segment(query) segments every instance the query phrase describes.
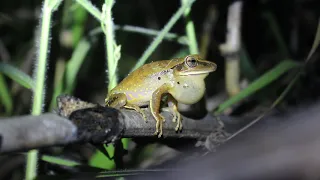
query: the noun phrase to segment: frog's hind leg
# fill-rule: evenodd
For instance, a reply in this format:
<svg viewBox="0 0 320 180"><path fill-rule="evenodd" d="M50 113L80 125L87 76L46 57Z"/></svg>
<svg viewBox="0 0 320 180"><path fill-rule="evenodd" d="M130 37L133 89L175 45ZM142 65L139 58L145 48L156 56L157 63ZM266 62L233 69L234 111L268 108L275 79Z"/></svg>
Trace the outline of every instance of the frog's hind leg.
<svg viewBox="0 0 320 180"><path fill-rule="evenodd" d="M147 121L145 114L139 106L132 104L131 104L127 102L127 98L125 94L123 93L117 93L119 94L114 94L112 95L105 101L107 106L113 107L115 108L119 108L123 107L129 109L135 110L136 111L142 115L144 120Z"/></svg>
<svg viewBox="0 0 320 180"><path fill-rule="evenodd" d="M145 122L147 122L147 119L145 114L142 109L138 106L133 104L127 103L124 107L128 109L132 109L138 112L142 115Z"/></svg>

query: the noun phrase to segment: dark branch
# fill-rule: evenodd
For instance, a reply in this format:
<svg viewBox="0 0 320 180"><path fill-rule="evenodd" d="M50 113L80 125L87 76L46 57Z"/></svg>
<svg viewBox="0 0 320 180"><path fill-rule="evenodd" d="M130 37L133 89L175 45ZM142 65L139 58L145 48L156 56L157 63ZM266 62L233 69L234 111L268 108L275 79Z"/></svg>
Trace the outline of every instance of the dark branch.
<svg viewBox="0 0 320 180"><path fill-rule="evenodd" d="M121 109L120 111L116 109L101 106L97 104L88 103L71 96L60 96L58 99L58 107L57 114L49 113L38 116L22 116L0 120L0 135L1 141L0 152L17 151L55 145L60 145L77 142L106 143L112 142L120 137L151 137L158 138L154 135L155 129L155 121L148 109L143 109L146 113L148 121L146 124L139 113L133 111ZM205 140L208 136L212 147L221 143L230 135L223 129L223 124L214 117L208 114L205 118L198 120L194 120L183 116L183 130L177 133L174 129L176 124L172 122L172 115L169 113L163 113L166 120L163 126L164 138L179 138L200 139ZM222 121L224 117L220 117Z"/></svg>
<svg viewBox="0 0 320 180"><path fill-rule="evenodd" d="M78 137L77 136L77 127L71 122L67 119L61 117L55 114L49 113L47 114L43 114L39 116L21 116L2 119L0 121L0 152L6 152L20 150L24 150L41 147L53 145L61 145L76 141Z"/></svg>

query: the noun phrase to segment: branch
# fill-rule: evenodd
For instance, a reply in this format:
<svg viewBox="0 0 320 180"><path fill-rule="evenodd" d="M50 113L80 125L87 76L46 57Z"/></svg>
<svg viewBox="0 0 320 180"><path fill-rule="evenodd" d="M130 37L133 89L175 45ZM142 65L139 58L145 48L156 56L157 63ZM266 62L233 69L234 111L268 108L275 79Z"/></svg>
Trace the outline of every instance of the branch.
<svg viewBox="0 0 320 180"><path fill-rule="evenodd" d="M143 108L148 122L145 122L140 114L136 112L131 110L121 109L120 111L112 108L106 107L96 104L88 103L74 97L66 95L62 95L58 97L58 114L69 119L79 126L87 123L88 119L92 119L98 121L101 119L102 121L109 120L107 121L114 120L118 121L124 128L122 133L122 137L157 137L152 134L155 132L155 120L148 108ZM176 133L174 129L175 125L172 121L173 117L171 113L163 112L162 114L166 120L163 125L164 138L192 138L194 139L205 138L211 134L214 130L219 129L223 126L218 119L218 117L214 117L208 114L204 119L197 120L182 116L183 120L182 122L183 126L182 132ZM107 113L101 117L102 111ZM80 121L74 121L79 118L84 120ZM91 117L84 117L89 116Z"/></svg>
<svg viewBox="0 0 320 180"><path fill-rule="evenodd" d="M154 135L155 129L155 121L148 109L144 109L149 122L145 122L139 113L133 111L121 109L120 110L82 101L74 97L62 95L57 98L58 104L57 114L51 113L47 113L37 116L28 115L4 119L0 120L0 153L4 152L19 151L44 147L48 146L63 145L78 142L89 142L94 144L103 143L110 143L121 137L128 137L132 138L141 137L149 137L157 139ZM174 117L169 113L163 113L166 120L163 126L164 138L179 138L204 140L210 137L209 145L210 149L220 144L229 137L229 133L224 130L221 122L229 118L227 116L215 117L208 115L202 119L198 120L191 119L183 116L183 128L182 132L176 133L174 129L175 125L171 120Z"/></svg>
<svg viewBox="0 0 320 180"><path fill-rule="evenodd" d="M148 174L142 174L129 179L137 179L141 180L150 179L167 179L171 180L182 179L210 179L221 180L250 179L278 180L287 179L319 179L320 175L319 169L320 161L319 155L320 149L320 110L320 100L317 103L308 105L301 105L297 108L289 108L287 112L271 116L255 125L249 130L229 141L227 145L220 147L217 152L208 154L205 156L188 159L184 158L177 158L166 164L156 166L155 169L161 169ZM166 169L166 172L160 170Z"/></svg>
<svg viewBox="0 0 320 180"><path fill-rule="evenodd" d="M26 150L41 147L52 145L56 145L65 144L73 142L77 139L76 133L77 131L77 127L73 123L66 119L56 115L56 114L49 113L36 116L29 115L27 116L22 116L0 119L0 153L5 152L20 150Z"/></svg>

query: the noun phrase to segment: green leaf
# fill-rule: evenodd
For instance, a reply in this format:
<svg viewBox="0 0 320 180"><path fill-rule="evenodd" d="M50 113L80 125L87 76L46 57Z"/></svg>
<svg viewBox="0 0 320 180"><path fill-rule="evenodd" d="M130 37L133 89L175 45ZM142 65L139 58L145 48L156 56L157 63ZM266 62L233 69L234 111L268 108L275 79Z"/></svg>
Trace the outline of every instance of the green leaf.
<svg viewBox="0 0 320 180"><path fill-rule="evenodd" d="M60 59L59 59L56 64L54 77L53 92L52 98L51 101L49 108L49 112L50 111L55 107L56 107L56 103L57 103L56 99L63 91L63 80L65 76L66 65L64 60Z"/></svg>
<svg viewBox="0 0 320 180"><path fill-rule="evenodd" d="M58 164L60 165L72 167L78 165L80 165L80 163L73 161L60 158L52 156L44 155L42 155L41 159L44 161L54 164Z"/></svg>
<svg viewBox="0 0 320 180"><path fill-rule="evenodd" d="M290 60L284 60L275 67L267 72L259 78L251 83L249 86L236 95L230 98L226 101L222 103L214 113L214 114L218 114L222 112L234 104L238 102L251 95L257 91L268 85L272 82L277 79L283 74L291 69L299 66L300 64L294 61Z"/></svg>
<svg viewBox="0 0 320 180"><path fill-rule="evenodd" d="M308 61L311 57L318 47L320 42L320 17L319 19L316 35L314 41L314 42L310 51L307 57L306 61Z"/></svg>
<svg viewBox="0 0 320 180"><path fill-rule="evenodd" d="M0 100L1 100L0 102L4 105L5 109L7 115L11 114L13 105L12 100L12 98L10 94L6 83L4 78L2 74L0 74Z"/></svg>
<svg viewBox="0 0 320 180"><path fill-rule="evenodd" d="M66 87L65 92L67 93L71 93L73 90L74 89L76 80L75 80L78 73L81 65L82 65L85 58L90 48L90 43L85 39L84 39L80 41L72 55L71 60L67 63L66 72Z"/></svg>
<svg viewBox="0 0 320 180"><path fill-rule="evenodd" d="M13 66L12 65L0 62L0 73L2 73L9 77L10 78L14 81L23 86L29 89L33 89L35 86L35 84L31 77Z"/></svg>
<svg viewBox="0 0 320 180"><path fill-rule="evenodd" d="M109 170L114 168L115 166L115 165L114 161L107 158L103 153L98 150L96 152L90 160L89 163L90 166L101 168ZM114 156L114 150L115 150L114 146L110 144L106 148L105 144L104 146L109 155L112 157Z"/></svg>

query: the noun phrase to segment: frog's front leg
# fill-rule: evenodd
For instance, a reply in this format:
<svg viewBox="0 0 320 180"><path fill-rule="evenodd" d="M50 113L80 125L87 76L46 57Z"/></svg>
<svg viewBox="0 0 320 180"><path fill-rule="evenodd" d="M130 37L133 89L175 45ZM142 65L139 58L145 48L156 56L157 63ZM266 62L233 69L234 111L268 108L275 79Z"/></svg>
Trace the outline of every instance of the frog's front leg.
<svg viewBox="0 0 320 180"><path fill-rule="evenodd" d="M174 116L173 119L174 124L176 122L177 124L175 130L177 131L182 130L182 120L180 112L178 110L178 103L176 99L175 100L171 94L168 94L168 98L167 103L168 101L168 107L170 111L173 115Z"/></svg>
<svg viewBox="0 0 320 180"><path fill-rule="evenodd" d="M152 99L150 101L150 109L152 114L156 121L156 129L155 134L158 134L159 139L161 137L163 133L162 132L163 122L165 121L164 117L160 114L159 109L160 111L160 106L162 95L168 92L168 89L171 87L167 84L163 84L163 85L154 91L152 95Z"/></svg>
<svg viewBox="0 0 320 180"><path fill-rule="evenodd" d="M122 107L129 109L132 109L136 111L142 115L144 120L147 121L145 114L139 106L132 104L131 104L127 102L127 98L125 94L123 93L116 93L118 94L113 94L105 100L107 106L113 107L114 108L118 108L118 109Z"/></svg>

